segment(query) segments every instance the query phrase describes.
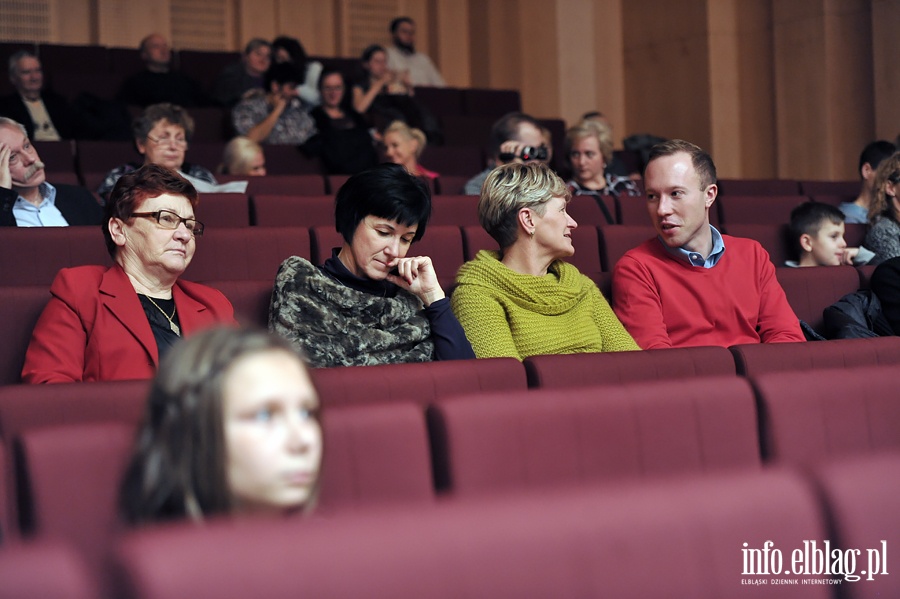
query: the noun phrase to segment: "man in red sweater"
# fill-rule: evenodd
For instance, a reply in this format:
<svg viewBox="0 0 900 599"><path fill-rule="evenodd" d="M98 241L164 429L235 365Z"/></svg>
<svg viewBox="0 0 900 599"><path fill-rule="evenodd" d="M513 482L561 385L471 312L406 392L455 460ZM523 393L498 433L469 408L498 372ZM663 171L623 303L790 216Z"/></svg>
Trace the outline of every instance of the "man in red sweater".
<svg viewBox="0 0 900 599"><path fill-rule="evenodd" d="M658 235L626 253L615 266L612 285L614 311L642 349L709 345L726 346L745 343L805 341L799 322L775 276L775 270L765 250L754 240L721 235L709 222L709 210L717 197L716 170L709 153L688 142L674 139L652 147L644 175L648 211Z"/></svg>

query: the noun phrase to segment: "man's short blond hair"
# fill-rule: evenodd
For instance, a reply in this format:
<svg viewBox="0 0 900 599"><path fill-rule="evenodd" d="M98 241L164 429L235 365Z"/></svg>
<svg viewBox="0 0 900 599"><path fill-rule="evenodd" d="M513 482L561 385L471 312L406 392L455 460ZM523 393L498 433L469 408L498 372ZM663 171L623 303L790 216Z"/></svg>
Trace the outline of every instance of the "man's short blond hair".
<svg viewBox="0 0 900 599"><path fill-rule="evenodd" d="M537 162L503 164L492 170L483 184L478 205L479 219L482 226L498 243L503 250L511 246L517 239L518 227L518 213L523 208L530 208L540 215L544 214L547 202L556 197L562 197L568 200L570 193L562 179L545 164Z"/></svg>

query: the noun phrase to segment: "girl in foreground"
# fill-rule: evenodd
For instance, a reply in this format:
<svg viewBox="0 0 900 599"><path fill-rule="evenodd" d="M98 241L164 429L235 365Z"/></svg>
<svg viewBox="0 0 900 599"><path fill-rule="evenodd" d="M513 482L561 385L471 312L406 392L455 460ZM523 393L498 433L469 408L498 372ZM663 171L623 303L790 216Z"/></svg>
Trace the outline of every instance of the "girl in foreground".
<svg viewBox="0 0 900 599"><path fill-rule="evenodd" d="M314 503L322 454L322 433L318 417L319 400L302 358L287 342L262 332L217 328L200 334L177 345L165 358L151 388L145 420L139 432L136 449L120 489L120 507L128 523L139 524L187 518L200 522L208 516L259 513L284 513L310 510Z"/></svg>

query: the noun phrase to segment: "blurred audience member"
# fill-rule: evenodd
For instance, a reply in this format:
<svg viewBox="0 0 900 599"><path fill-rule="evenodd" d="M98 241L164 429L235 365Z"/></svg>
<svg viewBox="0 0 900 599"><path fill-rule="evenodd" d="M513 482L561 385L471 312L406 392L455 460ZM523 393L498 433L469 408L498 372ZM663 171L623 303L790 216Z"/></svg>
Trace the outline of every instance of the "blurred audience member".
<svg viewBox="0 0 900 599"><path fill-rule="evenodd" d="M426 146L426 135L419 129L410 127L402 121L395 121L385 130L383 138L387 157L390 162L403 166L409 173L432 181L438 177L438 173L428 170L419 164L418 160Z"/></svg>
<svg viewBox="0 0 900 599"><path fill-rule="evenodd" d="M60 95L44 89L44 80L41 62L33 52L22 50L13 54L8 60L9 78L16 92L0 99L0 115L8 117L25 126L29 139L36 141L56 141L75 137L77 120L67 100Z"/></svg>
<svg viewBox="0 0 900 599"><path fill-rule="evenodd" d="M317 85L323 102L309 113L315 121L318 134L308 145L309 149L320 156L328 173L353 174L377 165L378 160L371 135L365 118L354 110L349 99L343 74L338 69L326 69L322 74Z"/></svg>
<svg viewBox="0 0 900 599"><path fill-rule="evenodd" d="M236 132L260 143L302 145L316 133L315 123L297 93L297 85L300 79L300 74L296 67L289 63L273 64L264 75L265 95L254 93L243 99L232 109L232 121Z"/></svg>
<svg viewBox="0 0 900 599"><path fill-rule="evenodd" d="M887 141L880 140L868 144L861 153L858 167L861 180L861 188L859 194L853 202L842 202L839 209L844 213L847 223L856 224L866 224L869 220L869 210L874 194L874 181L876 172L881 162L892 155L896 150L895 145Z"/></svg>
<svg viewBox="0 0 900 599"><path fill-rule="evenodd" d="M873 253L864 247L850 248L844 238L845 228L844 214L835 206L821 202L809 201L800 204L792 210L790 218L790 227L792 250L795 260L786 261L787 267L832 266L846 264L865 264L874 257Z"/></svg>
<svg viewBox="0 0 900 599"><path fill-rule="evenodd" d="M186 110L179 106L167 103L162 103L149 106L132 123L133 138L139 153L144 156L144 164L156 164L177 170L183 176L200 192L211 191L216 182L214 175L206 168L184 162L189 140L194 132L194 122ZM141 165L134 163L128 163L115 168L107 174L97 191L103 198L107 198L118 180L122 175L136 171Z"/></svg>
<svg viewBox="0 0 900 599"><path fill-rule="evenodd" d="M118 98L127 104L145 107L152 104L167 102L186 107L204 106L210 102L197 82L183 72L171 68L172 54L171 49L165 37L157 33L153 33L142 39L139 49L141 58L145 65L145 69L126 79L119 91Z"/></svg>
<svg viewBox="0 0 900 599"><path fill-rule="evenodd" d="M258 143L246 137L237 136L226 144L223 154L223 161L218 170L220 174L248 176L263 176L267 174L263 149Z"/></svg>
<svg viewBox="0 0 900 599"><path fill-rule="evenodd" d="M549 149L545 143L541 125L532 117L526 114L518 112L513 112L505 115L493 124L490 134L488 146L489 156L487 168L466 183L464 189L465 195L480 195L482 186L491 170L498 165L514 162L522 163L526 162L537 161L547 164L549 160Z"/></svg>
<svg viewBox="0 0 900 599"><path fill-rule="evenodd" d="M606 168L613 156L613 142L608 127L595 120L585 120L568 130L566 134L566 153L572 168L572 177L567 184L574 195L609 195L614 197L625 196L640 196L640 191L632 180L627 177L613 175Z"/></svg>
<svg viewBox="0 0 900 599"><path fill-rule="evenodd" d="M292 64L299 70L301 81L297 88L299 97L307 104L313 106L318 105L321 101L320 92L318 84L323 68L320 62L310 60L302 44L295 38L284 36L280 36L274 39L271 46L273 60L275 64L288 62Z"/></svg>
<svg viewBox="0 0 900 599"><path fill-rule="evenodd" d="M613 153L607 161L606 172L614 176L623 177L628 177L634 180L641 180L641 175L639 171L631 172L627 165ZM598 111L591 111L586 113L582 117L582 121L595 121L607 127L609 131L609 136L612 144L615 145L615 138L613 134L613 128L611 123L606 115Z"/></svg>
<svg viewBox="0 0 900 599"><path fill-rule="evenodd" d="M881 162L875 174L873 182L873 195L868 214L870 226L866 236L864 245L876 254L873 262L877 264L900 255L900 153L896 153Z"/></svg>
<svg viewBox="0 0 900 599"><path fill-rule="evenodd" d="M428 56L415 50L415 23L410 17L405 16L394 19L390 25L390 30L393 40L393 46L387 49L387 55L389 68L394 71L400 73L414 86L422 86L445 87L446 83Z"/></svg>
<svg viewBox="0 0 900 599"><path fill-rule="evenodd" d="M309 512L315 505L323 447L318 395L302 356L284 340L254 330L215 329L186 340L163 361L149 393L143 423L137 435L134 450L119 491L119 505L125 520L132 526L182 520L201 522L210 517L249 515L281 516L299 511Z"/></svg>
<svg viewBox="0 0 900 599"><path fill-rule="evenodd" d="M271 64L271 47L268 41L258 38L253 38L247 45L240 61L224 68L219 75L214 85L212 95L213 99L221 105L230 107L236 105L248 91L264 88L263 81L263 75L269 68Z"/></svg>
<svg viewBox="0 0 900 599"><path fill-rule="evenodd" d="M42 226L99 225L103 217L102 209L92 194L82 187L62 184L51 185L45 178L44 164L29 139L23 125L11 119L0 117L0 226Z"/></svg>

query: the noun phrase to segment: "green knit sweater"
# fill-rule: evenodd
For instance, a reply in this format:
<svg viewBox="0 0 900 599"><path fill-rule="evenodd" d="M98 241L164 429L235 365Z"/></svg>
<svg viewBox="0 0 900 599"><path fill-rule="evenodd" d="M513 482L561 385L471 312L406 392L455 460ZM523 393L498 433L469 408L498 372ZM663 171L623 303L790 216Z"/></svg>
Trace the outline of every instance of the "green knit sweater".
<svg viewBox="0 0 900 599"><path fill-rule="evenodd" d="M547 275L537 276L516 273L499 261L499 252L482 250L471 261L463 265L458 272L456 288L451 298L453 310L464 329L477 357L515 357L521 360L531 355L636 350L640 349L615 315L595 284L570 264L560 261L552 262Z"/></svg>

